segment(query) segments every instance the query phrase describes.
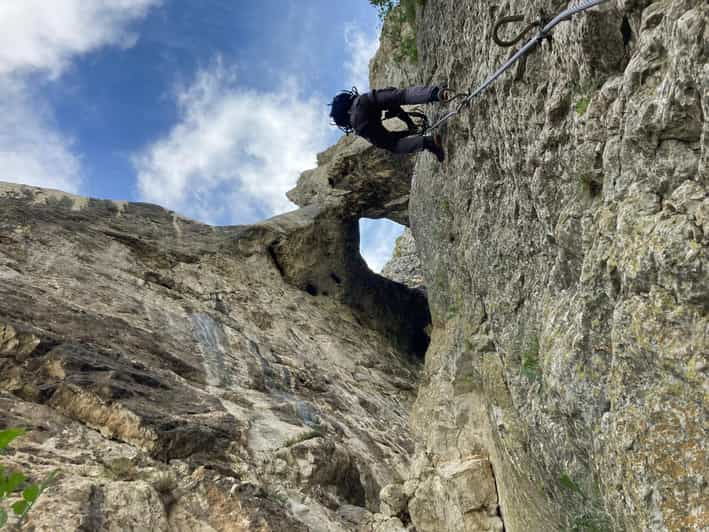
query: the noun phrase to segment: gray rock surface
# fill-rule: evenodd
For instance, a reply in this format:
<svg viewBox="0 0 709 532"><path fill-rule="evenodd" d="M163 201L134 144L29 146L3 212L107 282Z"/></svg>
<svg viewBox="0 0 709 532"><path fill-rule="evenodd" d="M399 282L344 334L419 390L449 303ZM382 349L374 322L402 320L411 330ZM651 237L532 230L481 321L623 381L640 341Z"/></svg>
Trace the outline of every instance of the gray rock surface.
<svg viewBox="0 0 709 532"><path fill-rule="evenodd" d="M40 475L58 466L66 473L43 497L30 522L39 530L217 530L506 531L597 530L699 531L709 529L709 496L707 490L709 300L709 4L702 0L613 1L558 27L553 47L537 51L443 129L448 160L440 166L428 153L397 159L351 136L319 156L319 168L305 172L289 196L301 209L252 226L216 228L195 223L153 206L99 201L6 184L0 191L0 422L35 428L5 458ZM420 3L417 17L418 65L392 62L396 44L385 38L370 67L372 87L443 82L462 90L482 80L511 53L492 44L489 32L500 14L556 12L568 3L441 1ZM358 217L388 217L412 228L387 271L394 281L372 274L359 256ZM422 292L412 257L418 257L430 309ZM415 354L428 347L421 372ZM629 27L633 38L624 46L622 27ZM446 108L430 106L433 117Z"/></svg>
<svg viewBox="0 0 709 532"><path fill-rule="evenodd" d="M357 286L352 269L340 269L343 241L317 212L296 212L255 226L215 228L191 221L156 206L95 200L25 186L1 184L0 199L0 426L25 426L32 431L15 442L2 463L28 471L37 480L59 467L63 477L41 497L28 522L36 530L351 530L365 525L379 508L379 491L385 485L403 480L413 446L407 422L420 363L411 353L402 350L395 334L383 334L366 325L362 310L345 303ZM309 280L318 286L317 296L299 288L304 262L312 253L325 265L329 250L334 259L328 264L341 278L328 296L318 274ZM355 512L337 513L343 507L361 509L360 525L346 519ZM402 294L408 289L382 278L381 283Z"/></svg>
<svg viewBox="0 0 709 532"><path fill-rule="evenodd" d="M393 155L384 150L375 147L362 138L352 135L342 137L338 143L319 155L317 168L304 172L300 177L296 187L287 194L288 198L300 207L304 207L317 205L319 209L332 209L342 213L341 218L357 219L363 217L376 219L385 217L404 225L408 225L408 202L413 164L413 158L406 155Z"/></svg>
<svg viewBox="0 0 709 532"><path fill-rule="evenodd" d="M413 416L418 451L410 477L419 486L409 508L416 530L486 530L501 526L492 516L495 492L499 498L499 515L507 531L587 530L704 530L709 528L709 499L706 476L708 429L709 272L707 220L709 216L709 4L702 1L666 0L653 2L613 1L557 28L553 48L536 52L443 129L448 160L442 167L426 156L418 157L409 205L410 224L420 257L433 317L432 339ZM461 90L479 82L511 53L492 44L490 30L499 15L523 13L531 19L540 7L556 12L567 4L512 1L497 5L468 1L427 2L419 16L418 45L422 80L445 80ZM447 482L446 471L461 469L468 461L488 459L493 473L472 485ZM621 31L626 16L633 38L625 48ZM442 501L457 501L449 512L441 510Z"/></svg>
<svg viewBox="0 0 709 532"><path fill-rule="evenodd" d="M409 228L406 228L403 233L396 241L392 257L384 266L381 273L383 276L406 285L412 288L421 289L425 288L423 275L413 236Z"/></svg>

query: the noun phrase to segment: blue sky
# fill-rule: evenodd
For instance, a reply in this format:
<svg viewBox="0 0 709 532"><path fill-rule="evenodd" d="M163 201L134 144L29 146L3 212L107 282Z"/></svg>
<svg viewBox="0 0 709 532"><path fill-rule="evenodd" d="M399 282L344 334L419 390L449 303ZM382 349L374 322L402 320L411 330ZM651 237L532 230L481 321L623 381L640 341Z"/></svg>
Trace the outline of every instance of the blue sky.
<svg viewBox="0 0 709 532"><path fill-rule="evenodd" d="M379 26L376 11L367 0L336 2L329 0L261 0L257 2L228 0L7 0L0 7L0 180L47 186L94 197L155 202L191 218L218 225L251 223L294 208L283 194L294 186L300 172L315 165L315 155L336 141L340 132L327 124L328 103L334 93L353 84L366 89L367 63L376 49ZM402 227L392 223L362 221L362 252L372 268L378 270L386 260Z"/></svg>

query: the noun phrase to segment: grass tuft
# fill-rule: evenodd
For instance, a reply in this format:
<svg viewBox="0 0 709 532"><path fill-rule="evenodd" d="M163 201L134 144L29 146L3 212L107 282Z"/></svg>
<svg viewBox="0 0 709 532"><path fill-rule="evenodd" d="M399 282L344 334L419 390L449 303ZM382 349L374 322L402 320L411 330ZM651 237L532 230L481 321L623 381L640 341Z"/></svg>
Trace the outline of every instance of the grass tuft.
<svg viewBox="0 0 709 532"><path fill-rule="evenodd" d="M535 336L531 338L530 343L527 349L522 355L521 374L530 380L537 380L541 379L541 369L539 365L539 352L540 348L539 343L539 338Z"/></svg>
<svg viewBox="0 0 709 532"><path fill-rule="evenodd" d="M586 112L591 101L591 97L584 97L576 102L575 107L576 112L579 116L583 116Z"/></svg>

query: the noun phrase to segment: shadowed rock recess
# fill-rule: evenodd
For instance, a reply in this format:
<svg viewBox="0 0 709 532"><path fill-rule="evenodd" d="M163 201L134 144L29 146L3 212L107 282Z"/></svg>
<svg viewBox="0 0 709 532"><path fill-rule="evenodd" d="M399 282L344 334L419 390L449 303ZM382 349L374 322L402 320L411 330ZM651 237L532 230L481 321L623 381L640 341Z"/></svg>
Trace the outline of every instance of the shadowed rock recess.
<svg viewBox="0 0 709 532"><path fill-rule="evenodd" d="M32 510L28 524L38 530L342 531L395 532L701 531L709 529L708 457L709 248L709 4L704 0L612 1L557 27L554 40L511 71L443 129L448 159L442 166L429 154L396 158L350 136L323 153L287 196L301 208L252 226L209 227L155 206L94 200L18 185L0 185L0 426L25 426L32 432L14 442L2 463L30 471L36 481L58 466L64 473ZM369 66L372 87L443 82L462 90L481 81L512 53L493 44L490 30L500 15L558 12L567 2L416 1L417 64L397 62L398 44L385 23L380 49ZM396 282L371 273L359 255L358 218L389 218L410 227L385 271Z"/></svg>

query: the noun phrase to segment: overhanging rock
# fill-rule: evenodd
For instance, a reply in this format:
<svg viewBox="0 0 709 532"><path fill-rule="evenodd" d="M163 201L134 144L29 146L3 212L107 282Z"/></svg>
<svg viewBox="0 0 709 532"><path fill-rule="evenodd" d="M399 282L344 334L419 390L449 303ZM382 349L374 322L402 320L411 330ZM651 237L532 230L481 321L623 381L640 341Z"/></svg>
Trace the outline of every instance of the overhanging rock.
<svg viewBox="0 0 709 532"><path fill-rule="evenodd" d="M337 205L342 215L349 219L368 218L387 218L403 225L409 225L408 210L408 203L414 159L409 155L395 155L375 147L365 140L354 136L344 136L338 143L319 155L317 168L305 172L301 175L296 187L287 193L288 198L299 206L319 205L324 207Z"/></svg>
<svg viewBox="0 0 709 532"><path fill-rule="evenodd" d="M323 296L331 297L351 307L361 319L373 328L387 334L399 348L422 356L428 346L428 336L425 329L431 321L426 298L422 291L414 289L371 272L359 253L359 233L358 220L351 217L336 200L326 207L312 205L270 219L264 222L239 229L233 244L242 253L267 253L285 280L314 297Z"/></svg>

